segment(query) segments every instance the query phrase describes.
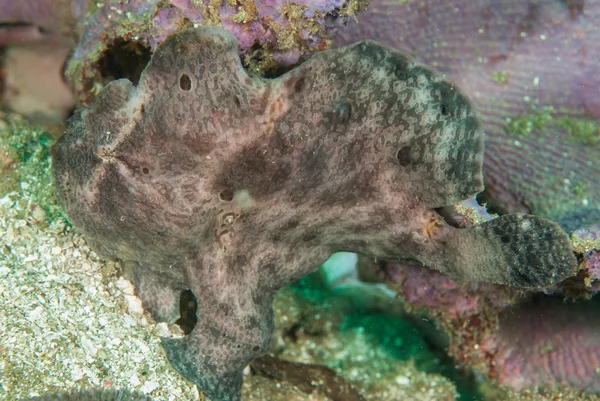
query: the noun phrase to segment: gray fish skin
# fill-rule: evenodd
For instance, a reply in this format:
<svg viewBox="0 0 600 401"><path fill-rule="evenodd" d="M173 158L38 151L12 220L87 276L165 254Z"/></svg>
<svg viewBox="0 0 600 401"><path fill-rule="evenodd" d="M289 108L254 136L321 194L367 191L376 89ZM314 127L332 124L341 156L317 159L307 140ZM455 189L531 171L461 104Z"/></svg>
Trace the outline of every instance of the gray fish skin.
<svg viewBox="0 0 600 401"><path fill-rule="evenodd" d="M494 282L522 288L546 287L573 274L576 262L566 234L553 222L536 216L509 215L466 230L449 227L433 209L468 199L482 190L483 130L469 99L454 85L405 54L370 41L318 54L288 73L272 81L247 75L240 62L234 37L218 28L184 30L166 40L156 51L135 88L128 80L116 80L104 88L92 108L76 112L66 133L52 149L54 177L59 200L72 223L83 233L92 248L103 257L125 260L126 271L144 305L158 321L173 323L184 317L194 321L185 337L164 339L163 343L172 365L214 400L238 401L241 397L242 371L250 361L268 352L273 324L271 304L276 290L314 270L336 251L352 251L392 261L411 259L458 279ZM180 310L180 298L192 291L196 311Z"/></svg>

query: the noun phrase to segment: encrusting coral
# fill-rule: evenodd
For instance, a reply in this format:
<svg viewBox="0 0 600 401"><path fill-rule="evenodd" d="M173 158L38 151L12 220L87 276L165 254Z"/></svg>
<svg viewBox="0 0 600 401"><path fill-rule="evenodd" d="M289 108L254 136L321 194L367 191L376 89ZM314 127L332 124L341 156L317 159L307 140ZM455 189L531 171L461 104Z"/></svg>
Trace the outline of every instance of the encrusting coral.
<svg viewBox="0 0 600 401"><path fill-rule="evenodd" d="M369 41L317 54L292 71L274 80L250 77L240 63L235 38L218 28L202 28L179 31L159 46L135 87L129 80L117 80L104 87L92 108L75 113L67 132L53 148L53 167L58 197L70 219L102 257L121 259L145 307L157 320L180 324L185 335L162 340L170 361L184 376L215 400L239 400L244 366L267 351L273 324L271 306L274 293L285 284L316 269L334 251L348 250L392 261L415 261L460 280L488 282L523 288L547 287L575 274L576 262L568 237L556 224L543 218L529 215L506 215L470 228L458 229L447 224L434 210L469 198L482 190L483 132L469 100L454 85L402 53Z"/></svg>
<svg viewBox="0 0 600 401"><path fill-rule="evenodd" d="M367 6L367 0L259 0L104 0L38 0L34 2L17 2L10 0L0 0L0 21L6 29L0 29L0 42L19 42L32 36L54 34L69 39L75 46L66 64L65 76L72 87L79 102L90 104L97 90L112 79L125 77L135 82L149 55L167 36L193 26L221 26L237 38L239 51L250 69L259 74L293 66L301 56L329 48L331 44L330 34Z"/></svg>

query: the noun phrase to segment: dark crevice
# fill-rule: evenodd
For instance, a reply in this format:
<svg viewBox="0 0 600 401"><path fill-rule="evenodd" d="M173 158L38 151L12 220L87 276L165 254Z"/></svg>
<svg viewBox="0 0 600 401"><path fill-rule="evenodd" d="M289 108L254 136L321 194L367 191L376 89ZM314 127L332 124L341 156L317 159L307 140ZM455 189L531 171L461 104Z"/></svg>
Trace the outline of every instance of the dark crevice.
<svg viewBox="0 0 600 401"><path fill-rule="evenodd" d="M493 214L503 215L509 213L506 209L500 206L498 202L495 201L492 193L486 188L484 191L476 195L476 199L479 205L486 207L488 213Z"/></svg>
<svg viewBox="0 0 600 401"><path fill-rule="evenodd" d="M129 79L135 85L137 85L142 72L151 59L151 53L150 49L139 42L126 40L122 38L117 38L107 49L97 63L97 67L105 82L123 78Z"/></svg>
<svg viewBox="0 0 600 401"><path fill-rule="evenodd" d="M186 290L181 293L180 298L180 317L175 323L180 326L184 333L186 335L190 334L194 328L197 323L197 302L196 298L191 290Z"/></svg>

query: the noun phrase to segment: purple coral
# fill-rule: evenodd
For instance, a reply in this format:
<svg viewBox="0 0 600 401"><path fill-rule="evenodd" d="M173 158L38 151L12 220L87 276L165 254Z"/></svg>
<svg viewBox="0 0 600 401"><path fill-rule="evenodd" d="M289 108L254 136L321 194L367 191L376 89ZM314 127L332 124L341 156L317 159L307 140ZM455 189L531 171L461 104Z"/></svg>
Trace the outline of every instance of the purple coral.
<svg viewBox="0 0 600 401"><path fill-rule="evenodd" d="M332 252L350 250L388 260L415 260L458 279L508 284L519 287L545 287L572 275L577 264L567 235L550 220L528 215L509 215L466 229L451 227L433 210L471 197L482 189L483 134L470 102L456 86L404 54L371 42L363 42L338 50L321 52L290 72L272 81L248 75L241 65L236 40L221 29L207 27L180 31L160 44L136 86L126 79L109 83L89 110L80 110L71 120L67 134L53 147L53 168L58 197L73 224L83 232L91 246L103 257L122 259L145 307L159 321L182 324L187 336L163 340L171 364L215 400L239 400L243 368L253 359L267 352L272 328L272 301L275 290L317 268Z"/></svg>
<svg viewBox="0 0 600 401"><path fill-rule="evenodd" d="M591 250L585 254L584 259L586 260L589 273L591 279L597 282L600 282L600 252L596 250Z"/></svg>
<svg viewBox="0 0 600 401"><path fill-rule="evenodd" d="M600 392L600 377L597 373L600 369L600 324L596 302L573 304L566 304L559 298L544 297L515 309L508 310L501 318L499 325L500 329L492 347L488 344L483 346L494 350L494 374L499 381L516 389L544 385L568 385L591 392Z"/></svg>
<svg viewBox="0 0 600 401"><path fill-rule="evenodd" d="M443 317L447 319L456 319L479 314L487 308L503 309L512 304L518 299L514 291L504 287L495 286L488 283L459 283L442 274L418 267L390 263L385 266L385 271L392 286L401 296L405 300L414 307L428 311L434 317Z"/></svg>
<svg viewBox="0 0 600 401"><path fill-rule="evenodd" d="M16 2L8 0L0 0L0 23L27 23L76 39L77 44L66 68L66 75L81 102L87 103L92 101L94 92L104 84L115 78L133 78L125 72L130 64L140 64L140 61L126 60L116 67L118 77L114 75L109 66L113 61L113 54L141 55L152 51L170 35L180 30L199 25L221 26L238 39L238 49L250 67L260 73L294 65L302 55L328 48L331 42L329 34L366 6L366 0L241 0L237 1L181 0L138 0L97 2L89 0L42 0L34 2Z"/></svg>
<svg viewBox="0 0 600 401"><path fill-rule="evenodd" d="M449 338L449 352L458 362L516 390L521 390L528 387L564 385L592 392L600 392L600 378L597 373L600 368L600 324L597 318L597 300L574 302L565 302L561 297L519 292L509 288L482 283L457 283L437 272L414 267L389 264L385 268L389 278L394 279L391 285L412 310L424 311L444 328Z"/></svg>

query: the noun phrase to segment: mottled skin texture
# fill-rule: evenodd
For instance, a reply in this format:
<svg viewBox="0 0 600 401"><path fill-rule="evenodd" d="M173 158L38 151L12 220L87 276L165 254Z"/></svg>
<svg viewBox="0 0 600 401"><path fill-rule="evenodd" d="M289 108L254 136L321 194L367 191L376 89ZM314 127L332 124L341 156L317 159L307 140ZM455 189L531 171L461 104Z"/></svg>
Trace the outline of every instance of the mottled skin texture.
<svg viewBox="0 0 600 401"><path fill-rule="evenodd" d="M314 270L334 251L354 251L387 260L414 260L461 280L484 281L522 287L544 287L572 275L576 262L567 237L553 222L530 215L507 215L467 230L450 227L432 209L465 200L482 190L483 133L469 100L454 86L408 56L372 42L363 42L338 50L319 53L299 67L273 81L249 77L241 66L234 37L215 27L181 31L160 45L135 88L127 79L110 82L91 109L79 111L72 119L67 133L53 148L53 164L58 196L73 224L83 232L92 247L103 257L122 259L144 305L158 320L173 323L180 317L179 297L189 289L197 300L197 323L184 338L163 340L170 360L179 371L215 400L239 400L243 367L267 351L272 327L271 302L276 289Z"/></svg>

